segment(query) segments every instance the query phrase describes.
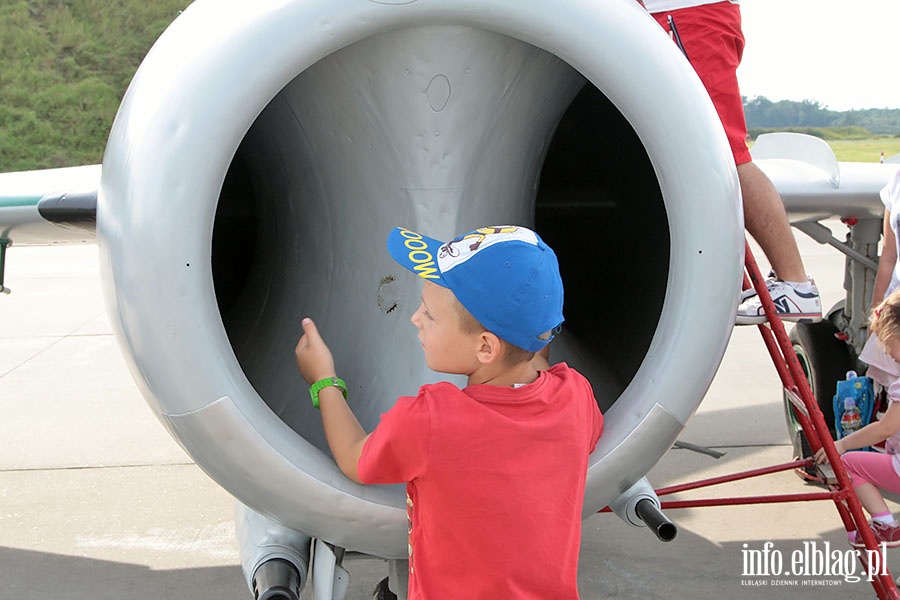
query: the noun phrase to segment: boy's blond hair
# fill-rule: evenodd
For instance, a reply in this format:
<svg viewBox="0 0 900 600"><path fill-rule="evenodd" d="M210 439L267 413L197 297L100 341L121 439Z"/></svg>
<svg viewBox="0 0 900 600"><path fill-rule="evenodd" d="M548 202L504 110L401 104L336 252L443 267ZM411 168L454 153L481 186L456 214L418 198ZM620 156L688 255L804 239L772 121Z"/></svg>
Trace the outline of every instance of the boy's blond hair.
<svg viewBox="0 0 900 600"><path fill-rule="evenodd" d="M454 294L451 293L452 303L459 317L459 322L461 330L465 333L479 333L487 330L459 301ZM531 361L534 357L535 353L524 349L514 345L501 339L502 349L502 359L509 365L516 365L525 362Z"/></svg>
<svg viewBox="0 0 900 600"><path fill-rule="evenodd" d="M873 311L873 317L871 322L869 328L885 346L900 340L900 290L897 290L884 299Z"/></svg>

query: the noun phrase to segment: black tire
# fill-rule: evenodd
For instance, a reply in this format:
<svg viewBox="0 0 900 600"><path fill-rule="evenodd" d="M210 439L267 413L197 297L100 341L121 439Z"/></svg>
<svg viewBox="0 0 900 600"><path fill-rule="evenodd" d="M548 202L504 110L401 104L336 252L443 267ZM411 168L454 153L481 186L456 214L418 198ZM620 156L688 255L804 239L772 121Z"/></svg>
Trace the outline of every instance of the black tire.
<svg viewBox="0 0 900 600"><path fill-rule="evenodd" d="M791 330L789 337L801 366L809 381L813 394L826 422L832 439L836 436L834 418L833 401L837 381L846 378L846 372L855 368L848 345L834 336L839 332L830 321L824 320L817 323L799 323ZM794 446L795 457L804 458L811 456L810 446L795 416L793 406L785 395L785 409L788 431Z"/></svg>
<svg viewBox="0 0 900 600"><path fill-rule="evenodd" d="M391 591L388 584L389 582L387 576L378 583L373 593L372 600L398 600L398 596Z"/></svg>

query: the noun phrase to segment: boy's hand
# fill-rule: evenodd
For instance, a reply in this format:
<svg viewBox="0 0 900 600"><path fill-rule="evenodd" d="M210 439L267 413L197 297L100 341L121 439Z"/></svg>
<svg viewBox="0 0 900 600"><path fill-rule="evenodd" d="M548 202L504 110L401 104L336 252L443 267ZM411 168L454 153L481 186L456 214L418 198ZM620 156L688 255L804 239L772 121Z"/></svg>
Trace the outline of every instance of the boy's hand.
<svg viewBox="0 0 900 600"><path fill-rule="evenodd" d="M320 406L324 431L330 448L338 466L345 475L357 483L362 483L358 473L358 464L362 449L368 437L353 414L342 395L332 388L321 391L327 398ZM299 369L305 380L311 385L323 379L336 376L332 355L311 319L303 318L302 325L304 331L294 351Z"/></svg>
<svg viewBox="0 0 900 600"><path fill-rule="evenodd" d="M313 321L309 318L303 318L302 325L304 333L301 337L295 349L295 355L298 367L306 382L311 385L322 379L336 376L332 353L320 335Z"/></svg>

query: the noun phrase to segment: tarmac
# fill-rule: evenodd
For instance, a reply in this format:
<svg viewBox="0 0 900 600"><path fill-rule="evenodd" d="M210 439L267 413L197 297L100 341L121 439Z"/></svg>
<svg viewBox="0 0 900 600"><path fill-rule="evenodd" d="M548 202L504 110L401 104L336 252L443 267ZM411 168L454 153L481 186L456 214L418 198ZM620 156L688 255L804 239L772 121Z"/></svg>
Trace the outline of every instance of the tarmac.
<svg viewBox="0 0 900 600"><path fill-rule="evenodd" d="M109 325L102 297L96 245L56 247L12 247L7 253L6 283L13 293L0 299L0 600L209 598L243 600L251 598L241 572L233 526L232 497L198 469L152 414L131 378ZM782 598L811 599L876 597L853 556L833 502L825 501L670 510L667 514L680 529L674 542L662 543L644 528L631 528L612 514L598 514L584 521L579 578L583 600L615 598ZM785 424L780 383L756 326L736 328L719 371L696 415L679 439L725 453L720 459L687 449L670 450L648 476L653 486L658 487L787 462L793 458ZM816 277L826 308L843 297L843 256L833 250L796 233L808 271ZM822 491L789 471L678 495L677 499ZM345 565L351 573L348 600L370 599L376 583L386 575L386 564L377 560L354 560ZM899 555L888 550L887 560L895 575L900 573ZM838 221L829 224L842 240L844 227ZM802 566L808 575L783 574ZM460 582L460 597L465 597L465 582Z"/></svg>

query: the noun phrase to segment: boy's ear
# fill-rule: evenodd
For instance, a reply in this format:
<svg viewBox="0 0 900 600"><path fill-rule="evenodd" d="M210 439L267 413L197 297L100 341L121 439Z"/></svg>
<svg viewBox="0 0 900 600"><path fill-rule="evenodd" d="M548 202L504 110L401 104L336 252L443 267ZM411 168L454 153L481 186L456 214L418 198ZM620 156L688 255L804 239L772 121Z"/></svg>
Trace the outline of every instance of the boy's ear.
<svg viewBox="0 0 900 600"><path fill-rule="evenodd" d="M479 335L477 354L478 359L481 364L488 364L496 362L502 357L503 349L502 343L498 336L488 331L484 331Z"/></svg>

